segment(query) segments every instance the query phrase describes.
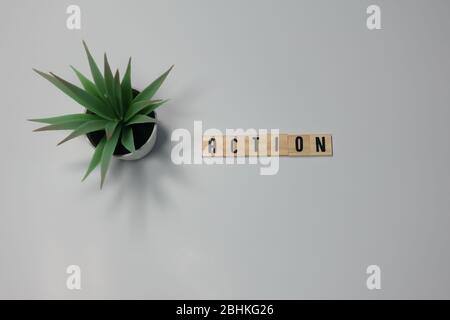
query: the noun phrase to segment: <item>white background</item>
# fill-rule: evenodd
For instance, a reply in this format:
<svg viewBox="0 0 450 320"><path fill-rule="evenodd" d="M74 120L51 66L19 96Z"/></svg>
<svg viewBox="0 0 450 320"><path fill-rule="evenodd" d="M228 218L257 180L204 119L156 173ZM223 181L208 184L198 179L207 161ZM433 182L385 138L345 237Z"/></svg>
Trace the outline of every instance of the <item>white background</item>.
<svg viewBox="0 0 450 320"><path fill-rule="evenodd" d="M366 27L368 1L205 1L22 1L3 1L0 15L1 125L2 150L0 164L0 298L287 298L450 298L449 219L449 89L449 1L375 1L382 9L382 30L369 31ZM133 85L140 90L172 64L176 66L157 96L172 99L158 113L162 126L156 149L145 159L134 163L114 162L104 188L100 192L98 171L83 183L79 182L93 153L91 147L81 138L56 148L64 132L31 133L36 126L25 119L79 112L82 108L33 72L31 68L53 71L75 83L69 64L88 74L88 66L80 40L85 39L99 63L105 50L112 65L124 71L128 57L133 56ZM333 158L282 158L277 176L259 176L259 166L175 166L170 159L170 133L177 128L193 129L193 120L202 120L205 128L278 128L282 132L332 132L335 150ZM77 3L82 9L82 28L78 32L66 29L66 7ZM78 264L82 271L82 291L69 291L66 287L66 266ZM369 291L366 287L366 268L373 263L382 269L382 290Z"/></svg>

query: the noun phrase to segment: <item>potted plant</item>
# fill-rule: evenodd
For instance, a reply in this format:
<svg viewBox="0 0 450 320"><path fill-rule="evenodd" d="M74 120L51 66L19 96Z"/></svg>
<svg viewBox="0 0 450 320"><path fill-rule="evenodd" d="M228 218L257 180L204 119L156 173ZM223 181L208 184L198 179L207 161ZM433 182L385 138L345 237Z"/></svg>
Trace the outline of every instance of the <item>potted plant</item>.
<svg viewBox="0 0 450 320"><path fill-rule="evenodd" d="M85 108L85 112L77 114L70 114L48 118L30 119L32 121L48 124L33 131L62 130L73 130L70 134L57 145L59 145L76 137L85 135L95 150L82 181L90 174L99 164L101 169L101 187L103 186L112 156L124 160L137 160L149 153L155 144L157 132L157 123L155 110L168 100L153 100L153 96L163 83L173 66L140 92L132 88L131 81L131 57L125 73L121 80L118 69L113 76L105 53L104 58L104 74L101 73L85 42L83 41L93 79L93 82L71 66L83 88L74 85L61 78L53 73L45 73L35 69L32 69L46 79Z"/></svg>

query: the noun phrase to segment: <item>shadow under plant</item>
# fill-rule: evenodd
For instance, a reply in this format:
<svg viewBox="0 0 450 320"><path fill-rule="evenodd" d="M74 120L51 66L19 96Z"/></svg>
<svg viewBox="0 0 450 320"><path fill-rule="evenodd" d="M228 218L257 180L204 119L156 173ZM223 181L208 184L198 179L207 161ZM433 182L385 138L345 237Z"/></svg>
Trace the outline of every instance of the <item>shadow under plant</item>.
<svg viewBox="0 0 450 320"><path fill-rule="evenodd" d="M175 180L179 184L184 178L182 168L173 164L170 157L171 149L170 136L165 126L159 123L156 145L149 155L140 160L131 162L126 161L116 160L113 168L110 173L111 184L116 187L114 200L111 204L114 208L113 212L122 209L120 206L127 204L127 210L137 215L144 214L156 205L163 210L168 208L174 204L173 198L169 197L165 190L164 184L169 180ZM133 198L131 202L129 198Z"/></svg>

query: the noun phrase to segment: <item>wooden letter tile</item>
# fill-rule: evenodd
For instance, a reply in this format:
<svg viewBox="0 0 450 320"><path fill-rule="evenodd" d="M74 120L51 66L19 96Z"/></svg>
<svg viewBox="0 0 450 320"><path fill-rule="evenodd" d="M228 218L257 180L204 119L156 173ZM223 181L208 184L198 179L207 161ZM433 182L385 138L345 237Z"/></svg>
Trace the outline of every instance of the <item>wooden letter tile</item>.
<svg viewBox="0 0 450 320"><path fill-rule="evenodd" d="M310 152L312 156L332 156L333 154L332 141L332 136L329 134L312 134L314 135L310 135L310 145L311 147Z"/></svg>
<svg viewBox="0 0 450 320"><path fill-rule="evenodd" d="M270 137L268 147L269 152L269 156L287 156L289 155L288 142L288 134L283 134L275 135L271 134Z"/></svg>
<svg viewBox="0 0 450 320"><path fill-rule="evenodd" d="M228 157L245 157L248 152L247 150L246 152L246 146L248 145L247 141L248 137L246 136L225 136L224 142L225 144L224 148L225 156Z"/></svg>
<svg viewBox="0 0 450 320"><path fill-rule="evenodd" d="M289 134L288 137L288 152L289 156L307 156L311 155L310 152L310 136L301 134L297 135L293 135Z"/></svg>
<svg viewBox="0 0 450 320"><path fill-rule="evenodd" d="M223 157L224 155L224 142L223 144L224 136L222 135L209 136L205 136L207 135L203 136L202 149L203 157Z"/></svg>
<svg viewBox="0 0 450 320"><path fill-rule="evenodd" d="M266 134L261 134L263 135L249 135L248 138L248 146L246 155L250 157L264 156L268 156L270 149L270 135Z"/></svg>

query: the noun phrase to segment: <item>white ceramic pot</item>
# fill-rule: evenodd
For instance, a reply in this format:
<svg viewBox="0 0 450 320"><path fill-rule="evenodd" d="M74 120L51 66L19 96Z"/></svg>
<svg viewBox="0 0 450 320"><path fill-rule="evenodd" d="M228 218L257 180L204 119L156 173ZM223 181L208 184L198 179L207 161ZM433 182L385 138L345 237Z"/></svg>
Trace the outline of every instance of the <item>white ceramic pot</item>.
<svg viewBox="0 0 450 320"><path fill-rule="evenodd" d="M146 156L154 147L156 143L157 135L157 122L155 122L153 127L153 131L148 139L140 148L135 150L134 152L122 155L114 155L115 158L122 160L138 160ZM95 147L87 137L86 138L91 146L95 148ZM156 121L157 120L157 116L155 111L154 113L154 117Z"/></svg>

